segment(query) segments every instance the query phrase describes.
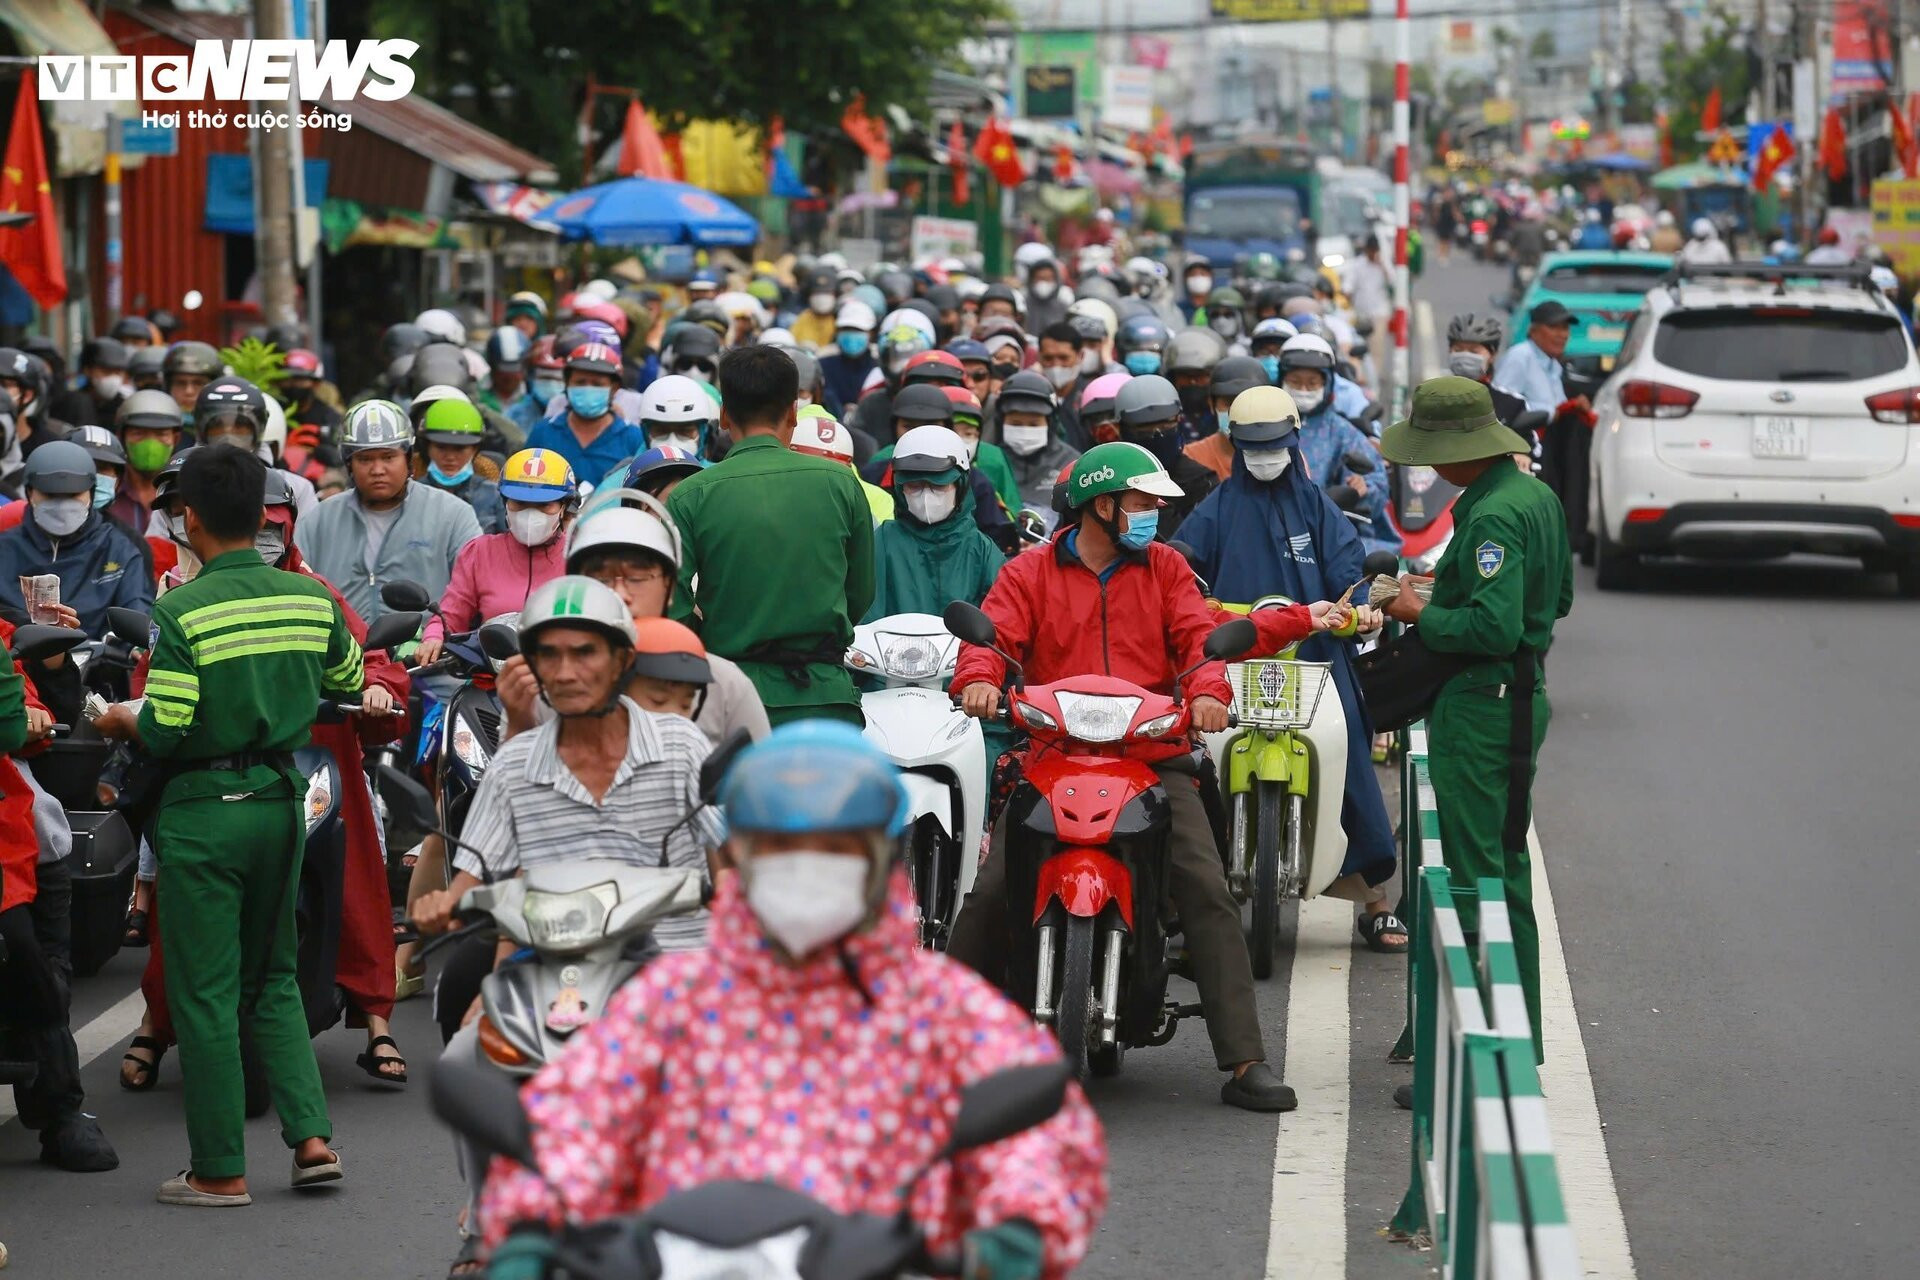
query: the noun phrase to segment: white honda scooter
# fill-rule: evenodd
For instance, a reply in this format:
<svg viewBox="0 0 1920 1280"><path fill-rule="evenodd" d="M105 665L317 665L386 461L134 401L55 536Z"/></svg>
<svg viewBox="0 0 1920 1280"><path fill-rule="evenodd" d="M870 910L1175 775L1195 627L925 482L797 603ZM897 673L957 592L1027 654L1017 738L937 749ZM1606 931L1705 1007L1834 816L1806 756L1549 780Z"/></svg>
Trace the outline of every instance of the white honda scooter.
<svg viewBox="0 0 1920 1280"><path fill-rule="evenodd" d="M857 628L844 662L849 671L883 682L886 687L862 694L866 737L886 752L902 772L909 799L908 865L921 915L921 940L927 947L942 949L977 871L985 819L989 765L980 724L954 706L946 690L956 667L959 645L938 615L896 614Z"/></svg>

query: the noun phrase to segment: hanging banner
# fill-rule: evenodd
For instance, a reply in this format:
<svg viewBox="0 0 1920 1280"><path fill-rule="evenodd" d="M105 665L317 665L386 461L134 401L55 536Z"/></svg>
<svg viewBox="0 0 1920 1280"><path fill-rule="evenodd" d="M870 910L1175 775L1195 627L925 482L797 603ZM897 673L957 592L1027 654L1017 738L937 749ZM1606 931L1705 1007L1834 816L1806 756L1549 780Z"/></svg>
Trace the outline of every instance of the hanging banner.
<svg viewBox="0 0 1920 1280"><path fill-rule="evenodd" d="M1213 17L1236 22L1297 22L1347 18L1365 18L1371 15L1371 0L1210 0Z"/></svg>
<svg viewBox="0 0 1920 1280"><path fill-rule="evenodd" d="M1101 119L1102 125L1133 130L1147 130L1153 125L1154 74L1149 66L1108 67L1104 77Z"/></svg>
<svg viewBox="0 0 1920 1280"><path fill-rule="evenodd" d="M910 257L915 263L929 258L963 257L976 251L978 246L979 228L974 222L963 219L915 216L910 223Z"/></svg>

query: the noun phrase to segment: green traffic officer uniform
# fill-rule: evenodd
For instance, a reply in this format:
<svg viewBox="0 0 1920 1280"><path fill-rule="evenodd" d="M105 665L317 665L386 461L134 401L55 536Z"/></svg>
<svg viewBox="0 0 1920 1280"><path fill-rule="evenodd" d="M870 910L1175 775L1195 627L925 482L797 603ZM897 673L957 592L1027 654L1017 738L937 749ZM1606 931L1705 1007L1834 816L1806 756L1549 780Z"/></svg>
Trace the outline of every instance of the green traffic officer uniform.
<svg viewBox="0 0 1920 1280"><path fill-rule="evenodd" d="M835 718L863 727L858 693L842 661L856 621L866 613L874 594L873 515L855 472L842 463L791 451L774 435L760 433L735 443L721 462L685 479L673 489L667 505L684 541L679 583L670 616L697 626L708 650L736 662L753 682L773 726L809 716Z"/></svg>
<svg viewBox="0 0 1920 1280"><path fill-rule="evenodd" d="M146 751L172 767L153 822L166 902L159 925L167 959L169 1005L179 1045L193 1174L206 1179L245 1174L240 1018L247 1017L289 1148L309 1138L331 1138L331 1127L296 976L295 900L305 833L303 806L306 785L291 752L306 745L321 697L352 695L363 687L362 654L331 595L317 581L265 565L256 551L225 552L205 565L192 581L162 596L154 607L151 658L137 732Z"/></svg>
<svg viewBox="0 0 1920 1280"><path fill-rule="evenodd" d="M1427 718L1429 767L1446 863L1456 890L1465 890L1461 923L1471 933L1478 925L1471 892L1483 876L1502 880L1537 1055L1542 1060L1538 930L1533 906L1531 861L1527 841L1531 785L1551 715L1541 662L1551 643L1554 624L1572 608L1572 573L1563 510L1549 486L1511 464L1507 455L1528 453L1526 442L1497 422L1486 387L1470 379L1450 377L1429 380L1415 390L1411 418L1388 429L1380 447L1389 460L1414 466L1496 460L1454 500L1452 540L1435 568L1431 600L1419 614L1418 633L1434 653L1482 658L1445 681Z"/></svg>

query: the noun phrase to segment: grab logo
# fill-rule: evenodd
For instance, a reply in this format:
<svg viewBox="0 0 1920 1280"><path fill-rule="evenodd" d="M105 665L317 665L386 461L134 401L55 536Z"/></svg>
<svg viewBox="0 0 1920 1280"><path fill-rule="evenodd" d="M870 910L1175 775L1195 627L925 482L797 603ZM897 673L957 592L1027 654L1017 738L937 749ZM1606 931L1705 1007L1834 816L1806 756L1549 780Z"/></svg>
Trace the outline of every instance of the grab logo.
<svg viewBox="0 0 1920 1280"><path fill-rule="evenodd" d="M1084 489L1095 483L1114 479L1116 474L1111 466L1103 466L1101 469L1083 474L1079 481L1079 487Z"/></svg>

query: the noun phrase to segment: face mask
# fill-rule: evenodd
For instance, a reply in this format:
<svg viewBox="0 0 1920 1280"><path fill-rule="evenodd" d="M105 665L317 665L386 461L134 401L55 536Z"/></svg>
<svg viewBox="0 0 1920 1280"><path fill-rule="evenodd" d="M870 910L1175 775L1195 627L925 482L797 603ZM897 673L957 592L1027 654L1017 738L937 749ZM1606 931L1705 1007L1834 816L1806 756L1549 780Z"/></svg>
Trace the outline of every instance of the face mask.
<svg viewBox="0 0 1920 1280"><path fill-rule="evenodd" d="M836 345L843 356L850 358L858 358L866 353L869 343L869 335L858 331L841 331L836 336Z"/></svg>
<svg viewBox="0 0 1920 1280"><path fill-rule="evenodd" d="M752 859L746 879L746 901L769 938L797 960L853 931L868 914L867 885L870 868L865 858L823 852L795 851L766 854Z"/></svg>
<svg viewBox="0 0 1920 1280"><path fill-rule="evenodd" d="M680 370L681 374L701 384L711 385L713 378L712 373L702 368L696 366Z"/></svg>
<svg viewBox="0 0 1920 1280"><path fill-rule="evenodd" d="M531 381L531 395L543 407L555 397L563 393L564 389L563 380L556 378L536 378Z"/></svg>
<svg viewBox="0 0 1920 1280"><path fill-rule="evenodd" d="M1044 301L1052 298L1058 292L1058 283L1051 280L1043 280L1030 283L1029 291L1034 299Z"/></svg>
<svg viewBox="0 0 1920 1280"><path fill-rule="evenodd" d="M1269 383L1277 383L1280 375L1279 360L1278 355L1267 355L1259 358Z"/></svg>
<svg viewBox="0 0 1920 1280"><path fill-rule="evenodd" d="M1016 363L994 363L989 366L990 376L993 380L1003 382L1020 371L1020 366Z"/></svg>
<svg viewBox="0 0 1920 1280"><path fill-rule="evenodd" d="M1217 410L1216 413L1218 433L1224 436L1231 436L1231 410Z"/></svg>
<svg viewBox="0 0 1920 1280"><path fill-rule="evenodd" d="M1018 426L1009 424L1002 427L1002 441L1010 452L1020 456L1030 456L1045 448L1048 438L1048 428L1044 426Z"/></svg>
<svg viewBox="0 0 1920 1280"><path fill-rule="evenodd" d="M283 532L276 526L266 525L255 536L254 545L263 562L270 566L277 566L286 553L286 546Z"/></svg>
<svg viewBox="0 0 1920 1280"><path fill-rule="evenodd" d="M32 510L35 519L44 532L54 538L64 538L78 531L85 522L91 509L89 501L78 497L47 498L34 505Z"/></svg>
<svg viewBox="0 0 1920 1280"><path fill-rule="evenodd" d="M1118 539L1119 545L1131 551L1142 551L1153 541L1157 531L1159 512L1157 508L1150 511L1127 513L1126 527Z"/></svg>
<svg viewBox="0 0 1920 1280"><path fill-rule="evenodd" d="M1196 423L1203 421L1208 407L1208 388L1203 386L1178 387L1177 392L1183 413L1189 423Z"/></svg>
<svg viewBox="0 0 1920 1280"><path fill-rule="evenodd" d="M1080 362L1081 372L1088 375L1097 375L1103 366L1100 350L1096 348L1089 348L1083 352Z"/></svg>
<svg viewBox="0 0 1920 1280"><path fill-rule="evenodd" d="M832 311L837 300L835 295L831 293L814 293L809 296L809 309L816 314L825 315Z"/></svg>
<svg viewBox="0 0 1920 1280"><path fill-rule="evenodd" d="M1079 370L1075 366L1050 366L1041 371L1056 391L1063 391L1075 381L1079 374Z"/></svg>
<svg viewBox="0 0 1920 1280"><path fill-rule="evenodd" d="M1285 388L1303 417L1311 416L1318 413L1328 397L1328 388L1324 378L1317 389L1309 390L1296 390L1290 387Z"/></svg>
<svg viewBox="0 0 1920 1280"><path fill-rule="evenodd" d="M1157 352L1149 351L1135 351L1127 354L1124 359L1124 364L1128 372L1136 376L1144 376L1157 373L1160 369L1161 359Z"/></svg>
<svg viewBox="0 0 1920 1280"><path fill-rule="evenodd" d="M1450 353L1448 359L1448 369L1451 374L1477 381L1485 378L1490 362L1485 355L1475 352L1458 351Z"/></svg>
<svg viewBox="0 0 1920 1280"><path fill-rule="evenodd" d="M144 473L156 473L164 467L171 455L171 447L163 440L149 438L134 443L128 448L129 460L132 467Z"/></svg>
<svg viewBox="0 0 1920 1280"><path fill-rule="evenodd" d="M654 447L676 447L691 453L698 452L699 439L698 435L676 435L658 435L651 437L650 443Z"/></svg>
<svg viewBox="0 0 1920 1280"><path fill-rule="evenodd" d="M125 380L120 374L101 375L94 382L94 386L102 400L111 400L119 397L125 387Z"/></svg>
<svg viewBox="0 0 1920 1280"><path fill-rule="evenodd" d="M560 523L561 515L534 508L525 508L508 512L507 521L510 533L519 543L530 548L543 545L552 538Z"/></svg>
<svg viewBox="0 0 1920 1280"><path fill-rule="evenodd" d="M437 463L430 462L428 466L429 477L437 484L443 487L452 488L464 483L474 475L474 464L470 462L457 472L449 473L442 470Z"/></svg>
<svg viewBox="0 0 1920 1280"><path fill-rule="evenodd" d="M184 513L168 515L167 520L168 529L171 540L181 547L185 548L189 546Z"/></svg>
<svg viewBox="0 0 1920 1280"><path fill-rule="evenodd" d="M1241 323L1238 315L1229 315L1209 318L1209 327L1217 334L1230 342L1238 338L1241 328Z"/></svg>
<svg viewBox="0 0 1920 1280"><path fill-rule="evenodd" d="M611 389L603 386L589 386L578 385L567 388L568 404L575 414L586 419L595 419L607 413L611 399Z"/></svg>
<svg viewBox="0 0 1920 1280"><path fill-rule="evenodd" d="M909 512L924 524L932 525L941 523L952 514L957 504L957 494L951 486L942 486L936 489L929 489L922 491L908 491L905 496Z"/></svg>
<svg viewBox="0 0 1920 1280"><path fill-rule="evenodd" d="M109 476L95 476L91 505L96 510L106 506L116 497L117 487L117 479Z"/></svg>
<svg viewBox="0 0 1920 1280"><path fill-rule="evenodd" d="M1282 448L1246 452L1242 454L1249 472L1255 479L1264 483L1273 481L1286 471L1291 461L1291 450Z"/></svg>
<svg viewBox="0 0 1920 1280"><path fill-rule="evenodd" d="M1204 295L1210 292L1213 284L1213 278L1208 274L1197 274L1187 277L1187 288L1190 295Z"/></svg>

